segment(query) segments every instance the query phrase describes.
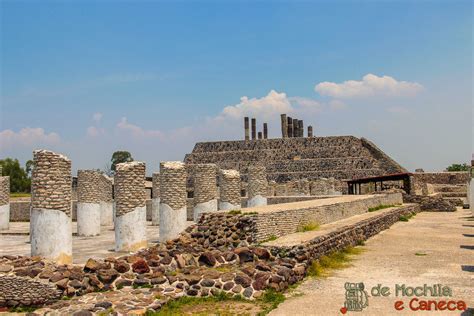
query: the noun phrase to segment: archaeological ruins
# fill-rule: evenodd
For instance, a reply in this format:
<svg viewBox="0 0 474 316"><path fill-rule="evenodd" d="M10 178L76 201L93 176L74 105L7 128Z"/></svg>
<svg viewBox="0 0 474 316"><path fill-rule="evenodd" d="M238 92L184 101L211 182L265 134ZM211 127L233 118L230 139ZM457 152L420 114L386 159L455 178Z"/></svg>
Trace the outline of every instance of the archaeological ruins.
<svg viewBox="0 0 474 316"><path fill-rule="evenodd" d="M171 300L184 296L207 297L224 293L250 300L258 299L268 290L282 292L305 278L312 263L326 255L350 246L358 245L404 218L420 212L454 212L463 207L472 209L474 188L470 172L409 172L369 140L352 136L317 136L318 130L300 119L281 114L281 138L269 138L269 125L265 122L259 131L256 118L244 117L243 140L208 142L197 143L182 161L157 162L152 166L136 161L117 164L113 178L95 170L79 170L74 178L71 171L72 161L64 155L46 150L35 150L30 200L10 200L9 177L0 175L0 238L8 238L10 246L0 243L0 307L14 308L35 306L37 313L55 312L59 314L98 313L112 309L123 314L158 311ZM318 226L317 233L305 227ZM109 302L105 297L116 297L117 301Z"/></svg>

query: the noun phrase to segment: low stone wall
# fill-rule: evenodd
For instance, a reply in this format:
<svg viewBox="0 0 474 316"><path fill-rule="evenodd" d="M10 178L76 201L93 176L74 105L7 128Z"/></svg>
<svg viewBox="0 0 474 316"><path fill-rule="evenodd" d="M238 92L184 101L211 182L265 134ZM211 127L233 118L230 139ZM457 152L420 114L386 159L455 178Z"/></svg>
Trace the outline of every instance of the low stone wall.
<svg viewBox="0 0 474 316"><path fill-rule="evenodd" d="M431 173L422 172L418 173L413 173L413 185L415 190L415 194L420 195L426 195L434 193L434 189L431 185L438 185L442 184L447 185L467 185L470 180L469 172L433 172Z"/></svg>
<svg viewBox="0 0 474 316"><path fill-rule="evenodd" d="M255 218L254 240L259 241L267 240L272 237L277 237L296 232L299 227L308 223L315 222L321 224L325 224L355 215L367 212L369 208L381 205L396 205L402 203L402 197L401 193L389 193L365 196L362 196L358 199L345 202L338 202L330 203L330 199L325 200L329 203L322 205L317 200L311 203L311 201L283 204L276 211L260 212L265 207L259 208L248 208L244 211L249 212L257 211ZM267 207L270 211L272 207Z"/></svg>
<svg viewBox="0 0 474 316"><path fill-rule="evenodd" d="M417 204L406 204L389 211L354 224L341 227L330 233L319 236L307 242L291 246L269 246L268 248L273 256L278 257L284 257L295 258L300 263L306 263L314 260L318 260L321 256L326 255L332 252L340 250L350 246L354 246L388 228L395 223L399 221L401 215L417 214L421 210Z"/></svg>
<svg viewBox="0 0 474 316"><path fill-rule="evenodd" d="M413 195L403 194L403 201L406 203L417 203L420 205L420 209L424 211L439 211L452 212L456 211L456 204L452 201L444 199L439 192L435 194L427 195Z"/></svg>
<svg viewBox="0 0 474 316"><path fill-rule="evenodd" d="M61 292L54 284L41 282L27 277L21 277L12 275L10 276L0 276L0 306L33 305L42 305L56 300L60 298Z"/></svg>

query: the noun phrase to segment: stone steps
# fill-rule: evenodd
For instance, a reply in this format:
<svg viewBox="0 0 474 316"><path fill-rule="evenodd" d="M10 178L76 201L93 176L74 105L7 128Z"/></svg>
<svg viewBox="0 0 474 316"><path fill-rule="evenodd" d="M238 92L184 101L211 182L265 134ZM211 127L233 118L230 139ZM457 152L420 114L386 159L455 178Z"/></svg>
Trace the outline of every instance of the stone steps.
<svg viewBox="0 0 474 316"><path fill-rule="evenodd" d="M449 197L456 198L466 198L467 196L467 192L438 192L440 193L442 197L447 198L451 198Z"/></svg>

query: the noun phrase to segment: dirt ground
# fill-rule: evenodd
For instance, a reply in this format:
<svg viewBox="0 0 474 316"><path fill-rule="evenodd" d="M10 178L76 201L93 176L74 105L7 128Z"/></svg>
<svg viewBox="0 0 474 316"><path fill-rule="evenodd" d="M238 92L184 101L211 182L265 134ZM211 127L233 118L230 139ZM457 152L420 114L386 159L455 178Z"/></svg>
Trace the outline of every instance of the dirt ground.
<svg viewBox="0 0 474 316"><path fill-rule="evenodd" d="M269 315L344 315L366 315L473 315L474 299L474 219L469 211L460 210L452 213L421 212L408 222L399 222L367 241L365 247L366 251L356 257L350 268L334 271L330 277L308 279L296 289L296 295L288 299ZM411 311L409 304L414 297L420 300L453 301L464 300L471 310L463 313L459 311ZM363 282L368 295L368 305L360 312L343 310L346 292L344 287L346 282ZM396 296L395 290L396 284L411 287L438 284L449 287L452 291L451 297L411 296ZM389 296L375 296L371 294L371 289L379 284L388 287ZM403 301L403 310L397 311L394 306L396 301ZM413 302L414 308L418 307L420 303Z"/></svg>

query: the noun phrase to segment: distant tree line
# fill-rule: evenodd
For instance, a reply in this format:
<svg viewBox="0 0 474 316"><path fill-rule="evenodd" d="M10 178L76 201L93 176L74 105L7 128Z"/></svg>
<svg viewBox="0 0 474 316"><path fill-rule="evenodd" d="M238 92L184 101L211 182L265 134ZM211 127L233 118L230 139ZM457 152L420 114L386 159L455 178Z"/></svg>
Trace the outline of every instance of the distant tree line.
<svg viewBox="0 0 474 316"><path fill-rule="evenodd" d="M13 193L30 193L31 189L31 174L33 167L33 161L29 160L26 163L24 169L19 163L18 159L7 158L0 160L0 165L2 168L2 176L10 176L10 191Z"/></svg>
<svg viewBox="0 0 474 316"><path fill-rule="evenodd" d="M452 172L463 171L469 171L470 167L469 165L465 163L461 164L456 164L456 163L451 165L446 168L446 171Z"/></svg>

